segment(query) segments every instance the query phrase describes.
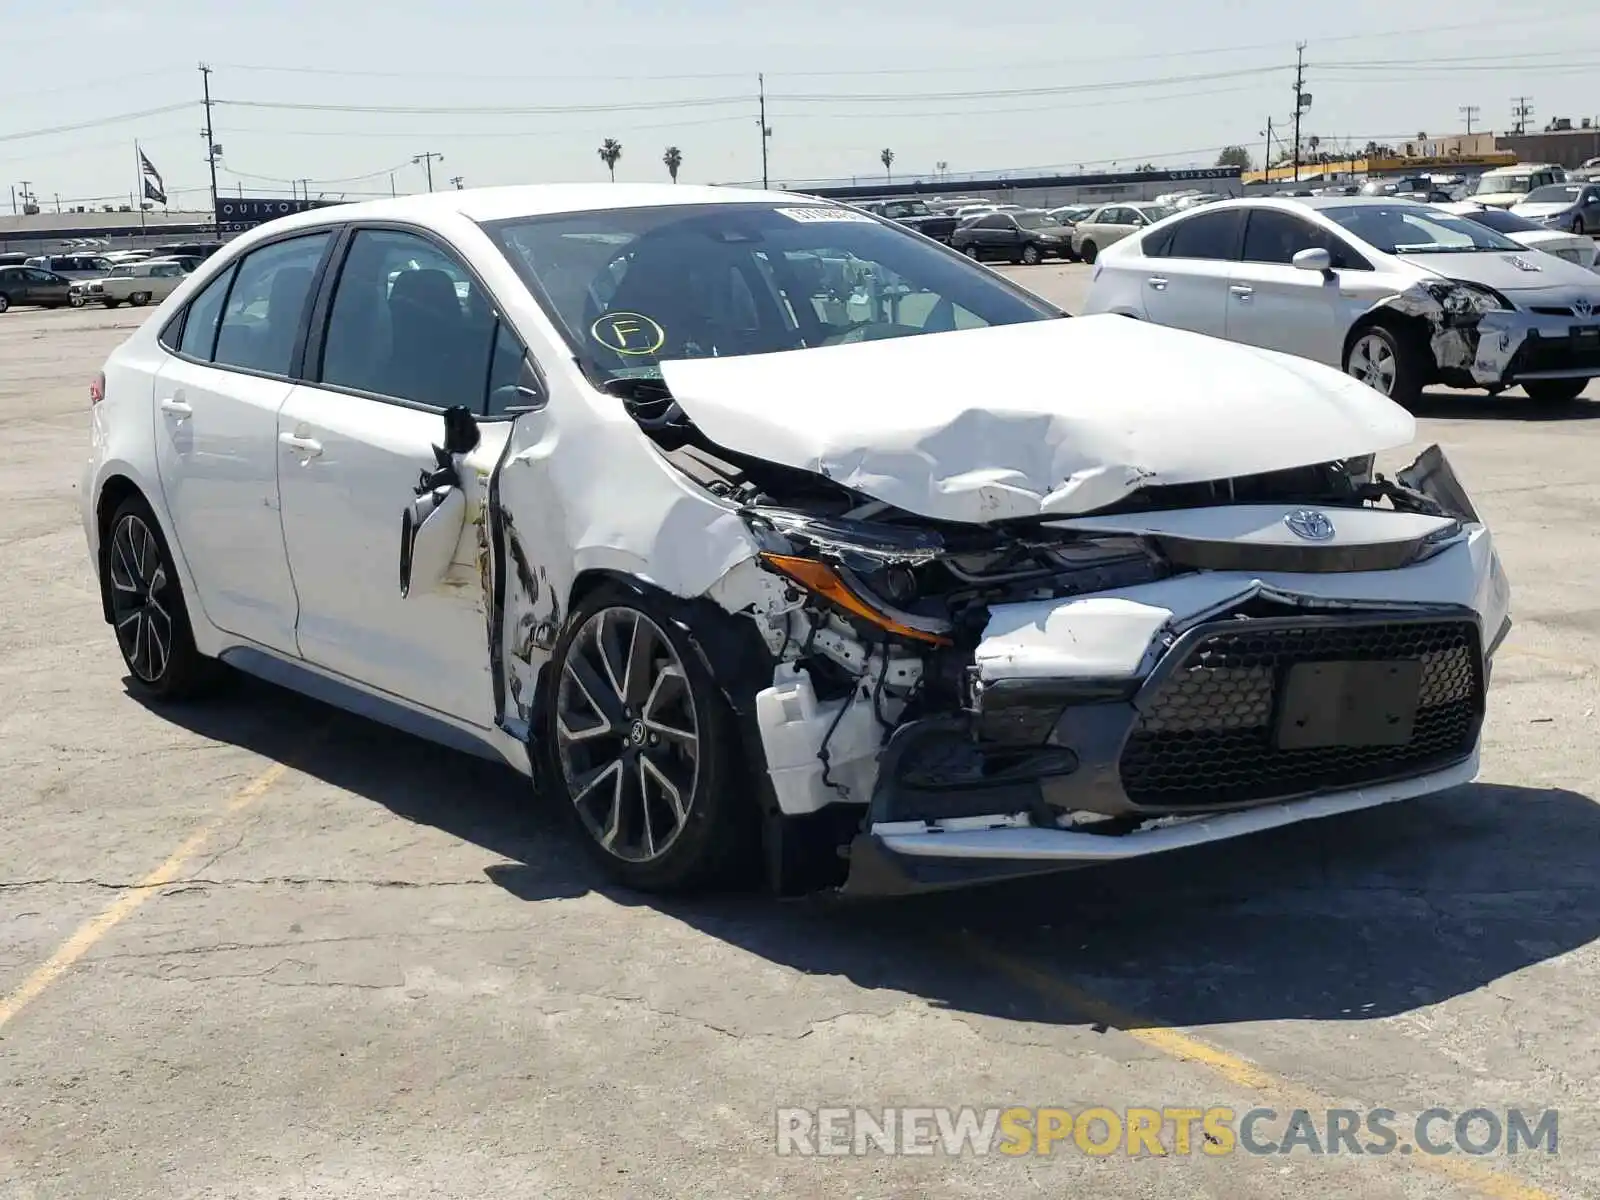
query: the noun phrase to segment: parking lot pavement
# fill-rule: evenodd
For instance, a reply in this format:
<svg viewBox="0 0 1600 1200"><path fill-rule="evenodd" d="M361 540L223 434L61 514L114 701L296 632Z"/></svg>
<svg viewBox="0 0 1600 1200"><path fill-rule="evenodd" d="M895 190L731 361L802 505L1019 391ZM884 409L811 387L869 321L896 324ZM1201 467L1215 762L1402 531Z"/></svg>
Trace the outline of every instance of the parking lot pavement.
<svg viewBox="0 0 1600 1200"><path fill-rule="evenodd" d="M985 891L854 907L742 897L662 902L607 888L554 819L510 774L247 681L203 707L153 710L131 697L87 574L73 491L85 444L87 382L106 352L142 314L91 310L0 317L0 696L0 1197L672 1197L1173 1196L1258 1200L1319 1195L1381 1200L1463 1196L1518 1200L1599 1195L1600 809L1600 554L1600 402L1541 419L1506 398L1430 397L1421 434L1442 441L1499 534L1519 621L1497 664L1481 783L1445 795L1157 860ZM1387 1154L1087 1154L1067 1138L1049 1155L778 1156L775 1109L835 1105L1184 1107L1276 1110L1255 1135L1271 1145L1299 1107L1325 1132L1328 1108L1396 1110L1402 1145L1420 1109L1559 1110L1557 1154ZM1070 304L1086 272L1050 266L1014 273Z"/></svg>

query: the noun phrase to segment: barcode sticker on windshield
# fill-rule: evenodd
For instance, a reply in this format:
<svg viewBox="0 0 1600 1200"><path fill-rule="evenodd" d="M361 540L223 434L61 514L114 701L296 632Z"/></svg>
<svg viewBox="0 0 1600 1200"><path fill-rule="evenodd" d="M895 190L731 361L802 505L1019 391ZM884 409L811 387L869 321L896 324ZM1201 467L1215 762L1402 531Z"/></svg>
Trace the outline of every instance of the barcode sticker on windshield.
<svg viewBox="0 0 1600 1200"><path fill-rule="evenodd" d="M841 207L826 207L817 206L800 208L777 208L776 212L792 220L803 223L816 222L843 222L875 223L874 218L868 214Z"/></svg>

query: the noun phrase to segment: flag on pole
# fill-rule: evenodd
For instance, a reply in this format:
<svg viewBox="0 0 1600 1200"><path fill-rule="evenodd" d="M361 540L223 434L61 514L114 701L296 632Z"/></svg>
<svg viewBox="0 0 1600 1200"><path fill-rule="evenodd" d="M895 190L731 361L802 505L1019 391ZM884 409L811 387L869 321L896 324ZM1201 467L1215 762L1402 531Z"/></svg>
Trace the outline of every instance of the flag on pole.
<svg viewBox="0 0 1600 1200"><path fill-rule="evenodd" d="M140 166L144 198L162 204L168 202L162 177L142 150L139 151Z"/></svg>

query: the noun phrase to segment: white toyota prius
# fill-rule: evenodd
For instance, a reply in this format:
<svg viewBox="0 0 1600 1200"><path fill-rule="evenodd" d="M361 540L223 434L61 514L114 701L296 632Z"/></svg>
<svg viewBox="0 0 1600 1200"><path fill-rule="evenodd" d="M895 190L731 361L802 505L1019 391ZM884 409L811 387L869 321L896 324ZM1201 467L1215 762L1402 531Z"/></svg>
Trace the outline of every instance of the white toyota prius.
<svg viewBox="0 0 1600 1200"><path fill-rule="evenodd" d="M1310 361L1114 316L1072 318L945 247L865 213L809 198L731 189L605 185L491 188L350 205L281 218L239 238L206 262L111 355L92 387L92 446L82 491L84 525L108 620L135 685L162 700L192 698L232 666L431 739L505 760L570 813L583 841L624 885L664 891L720 883L760 864L776 889L890 893L989 880L1143 855L1443 790L1475 777L1491 658L1510 625L1507 587L1487 529L1437 447L1391 476L1374 470L1375 456L1413 441L1411 415L1358 380Z"/></svg>

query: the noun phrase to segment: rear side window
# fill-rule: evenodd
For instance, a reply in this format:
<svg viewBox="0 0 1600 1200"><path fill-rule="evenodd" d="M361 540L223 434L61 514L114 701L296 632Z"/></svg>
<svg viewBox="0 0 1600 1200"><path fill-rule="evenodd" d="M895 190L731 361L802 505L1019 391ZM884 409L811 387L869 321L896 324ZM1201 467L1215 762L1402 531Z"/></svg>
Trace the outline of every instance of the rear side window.
<svg viewBox="0 0 1600 1200"><path fill-rule="evenodd" d="M290 375L317 268L331 238L331 232L323 232L267 245L246 255L240 264L218 332L213 360L218 364L277 375Z"/></svg>
<svg viewBox="0 0 1600 1200"><path fill-rule="evenodd" d="M186 356L205 361L212 359L220 319L230 283L235 271L231 268L224 271L201 291L189 305L178 350Z"/></svg>
<svg viewBox="0 0 1600 1200"><path fill-rule="evenodd" d="M1249 212L1242 257L1245 261L1274 264L1291 264L1295 254L1305 249L1320 248L1328 251L1334 267L1344 269L1370 269L1370 265L1334 234L1291 214L1269 209L1254 209Z"/></svg>
<svg viewBox="0 0 1600 1200"><path fill-rule="evenodd" d="M1172 226L1170 239L1167 243L1165 257L1206 260L1228 260L1233 258L1238 245L1240 228L1244 214L1242 210L1234 209L1218 212L1203 213Z"/></svg>

